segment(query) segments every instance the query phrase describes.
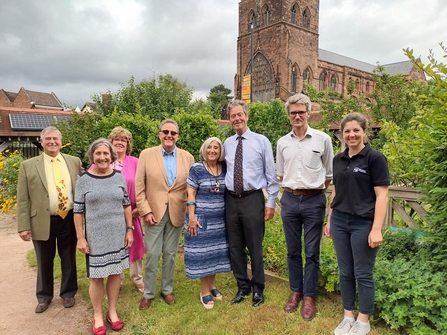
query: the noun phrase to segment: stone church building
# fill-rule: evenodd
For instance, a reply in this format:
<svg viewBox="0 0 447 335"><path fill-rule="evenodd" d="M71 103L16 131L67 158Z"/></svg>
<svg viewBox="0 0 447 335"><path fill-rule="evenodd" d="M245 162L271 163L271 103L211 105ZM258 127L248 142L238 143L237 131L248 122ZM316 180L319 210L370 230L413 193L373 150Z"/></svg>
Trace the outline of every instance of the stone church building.
<svg viewBox="0 0 447 335"><path fill-rule="evenodd" d="M334 91L347 95L347 84L350 79L356 82L354 95L368 94L373 92L375 84L372 77L372 73L376 66L319 48L319 0L241 0L239 4L239 30L237 44L237 73L235 77L234 89L235 97L242 98L244 76L251 74L252 80L251 101L268 101L274 98L280 98L284 101L292 94L303 90L304 82L308 82L321 91L329 87ZM410 79L423 78L423 73L409 61L384 65L386 73L395 74L400 73Z"/></svg>

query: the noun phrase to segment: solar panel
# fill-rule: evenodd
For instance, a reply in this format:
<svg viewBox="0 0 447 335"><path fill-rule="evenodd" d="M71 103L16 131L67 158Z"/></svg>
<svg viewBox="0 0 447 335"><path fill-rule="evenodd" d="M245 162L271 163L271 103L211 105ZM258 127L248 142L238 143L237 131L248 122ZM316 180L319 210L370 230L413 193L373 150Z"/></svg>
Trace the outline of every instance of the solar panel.
<svg viewBox="0 0 447 335"><path fill-rule="evenodd" d="M41 130L58 122L63 121L65 122L68 118L68 116L54 115L30 114L14 113L10 113L9 115L11 127L12 130Z"/></svg>

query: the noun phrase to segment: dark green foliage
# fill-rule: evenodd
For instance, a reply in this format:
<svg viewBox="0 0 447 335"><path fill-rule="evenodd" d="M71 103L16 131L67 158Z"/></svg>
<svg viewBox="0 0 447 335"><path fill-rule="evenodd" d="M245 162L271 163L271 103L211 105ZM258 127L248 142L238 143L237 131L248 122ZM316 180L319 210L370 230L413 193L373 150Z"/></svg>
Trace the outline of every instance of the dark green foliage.
<svg viewBox="0 0 447 335"><path fill-rule="evenodd" d="M413 334L443 334L447 332L447 273L444 269L439 271L432 266L430 261L432 254L428 246L423 243L413 234L398 232L386 236L376 261L375 271L376 293L376 306L379 311L379 316L387 322L393 329L408 329Z"/></svg>
<svg viewBox="0 0 447 335"><path fill-rule="evenodd" d="M447 79L447 66L435 60L434 54L430 51L429 64L424 66L420 61L414 58L412 51L407 49L406 53L416 64L422 68L430 79L429 91L425 94L419 96L423 107L416 115L409 135L414 139L414 147L417 148L418 154L414 168L419 170L422 177L421 189L426 196L426 200L430 205L428 221L431 234L429 239L433 247L433 261L432 265L443 269L447 268L447 151ZM446 57L447 49L440 43L441 47Z"/></svg>
<svg viewBox="0 0 447 335"><path fill-rule="evenodd" d="M172 118L179 124L179 138L177 144L177 146L189 152L194 156L197 162L199 159L199 151L201 146L206 139L214 136L218 137L218 128L217 123L209 113L200 113L190 114L186 112L177 112ZM150 147L160 145L160 141L158 135L160 121L157 121L156 135L154 134L147 138L146 147Z"/></svg>
<svg viewBox="0 0 447 335"><path fill-rule="evenodd" d="M267 270L272 271L281 276L288 279L287 253L285 243L285 237L281 217L276 213L274 217L270 222L266 222L266 230L264 239L263 243L263 247L264 265Z"/></svg>
<svg viewBox="0 0 447 335"><path fill-rule="evenodd" d="M82 114L75 113L65 122L60 122L55 125L62 132L63 144L62 152L78 157L82 160L84 168L86 168L90 165L87 158L84 156L90 144L99 137L103 137L98 128L98 122L101 118L97 115L88 113Z"/></svg>
<svg viewBox="0 0 447 335"><path fill-rule="evenodd" d="M228 103L234 96L230 96L231 92L231 89L227 88L222 84L219 84L210 89L210 92L206 99L211 103L212 114L214 118L219 119L225 114L225 110Z"/></svg>
<svg viewBox="0 0 447 335"><path fill-rule="evenodd" d="M122 84L120 89L115 93L108 91L105 95L107 100L103 100L104 95L97 94L92 97L102 115L107 116L115 111L120 112L126 112L130 114L141 114L159 120L169 117L175 113L177 109L186 109L188 108L192 98L193 89L172 76L168 74L166 75L160 75L156 78L150 80L144 79L139 83L135 83L133 75L127 85Z"/></svg>

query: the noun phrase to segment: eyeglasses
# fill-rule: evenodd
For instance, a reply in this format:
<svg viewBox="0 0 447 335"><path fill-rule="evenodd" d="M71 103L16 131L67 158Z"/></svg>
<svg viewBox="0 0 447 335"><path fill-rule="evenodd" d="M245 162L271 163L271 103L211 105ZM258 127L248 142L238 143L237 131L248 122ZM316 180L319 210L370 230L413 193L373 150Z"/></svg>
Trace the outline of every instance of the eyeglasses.
<svg viewBox="0 0 447 335"><path fill-rule="evenodd" d="M159 132L161 132L165 135L171 134L171 136L175 136L178 135L178 132L174 131L166 130L162 130Z"/></svg>
<svg viewBox="0 0 447 335"><path fill-rule="evenodd" d="M306 111L300 111L296 112L290 112L289 115L290 116L294 118L298 115L301 117L305 115L308 112Z"/></svg>

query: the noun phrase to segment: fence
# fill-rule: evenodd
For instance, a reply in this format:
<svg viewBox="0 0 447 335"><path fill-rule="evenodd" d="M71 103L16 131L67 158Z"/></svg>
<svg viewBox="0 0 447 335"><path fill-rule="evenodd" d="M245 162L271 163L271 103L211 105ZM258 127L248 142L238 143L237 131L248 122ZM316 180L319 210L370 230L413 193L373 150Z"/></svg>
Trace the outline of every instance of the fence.
<svg viewBox="0 0 447 335"><path fill-rule="evenodd" d="M389 201L385 220L384 227L395 226L404 228L419 229L420 225L425 225L426 221L427 213L423 207L422 194L414 188L406 187L390 186L389 191ZM326 191L326 194L329 198L333 188L332 184ZM279 212L280 208L278 203L275 211ZM282 189L277 197L280 199L282 195ZM329 209L327 206L327 213Z"/></svg>
<svg viewBox="0 0 447 335"><path fill-rule="evenodd" d="M31 158L39 155L40 154L40 150L37 146L30 142L12 142L8 148L10 152L14 152L16 150L20 151L25 159Z"/></svg>

